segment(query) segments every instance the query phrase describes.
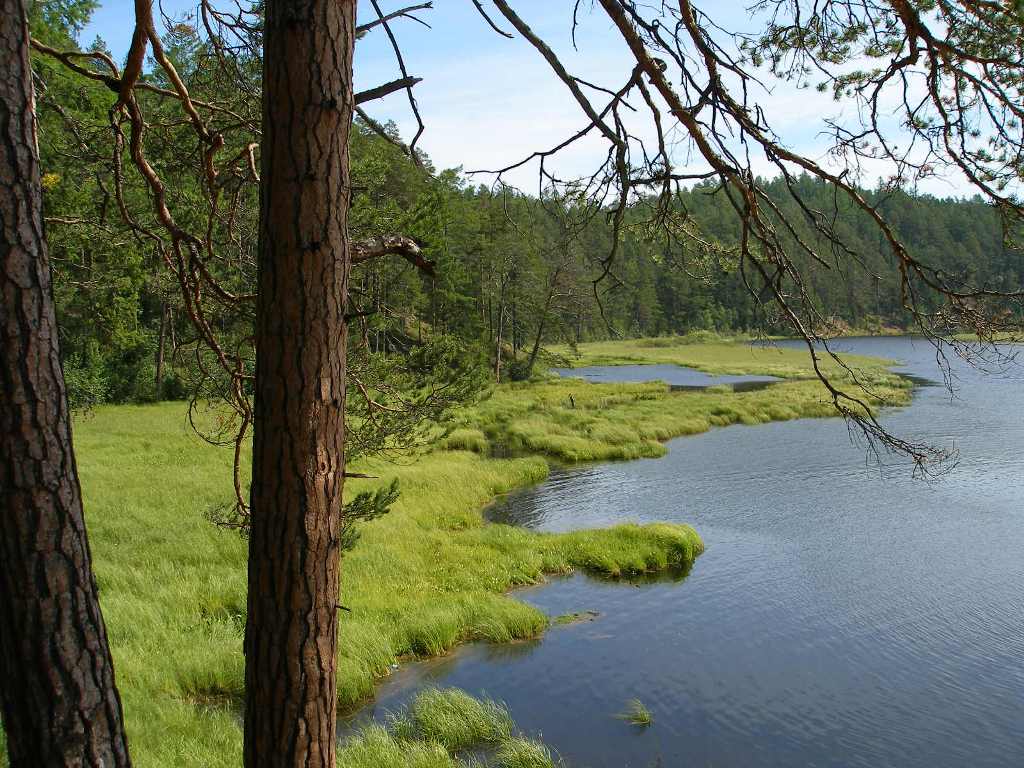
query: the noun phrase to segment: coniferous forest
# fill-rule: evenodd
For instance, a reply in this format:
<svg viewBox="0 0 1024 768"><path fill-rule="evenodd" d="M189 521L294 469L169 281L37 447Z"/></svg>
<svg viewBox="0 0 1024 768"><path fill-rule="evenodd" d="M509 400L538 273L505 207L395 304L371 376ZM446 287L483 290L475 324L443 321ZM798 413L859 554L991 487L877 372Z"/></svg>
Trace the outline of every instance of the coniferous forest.
<svg viewBox="0 0 1024 768"><path fill-rule="evenodd" d="M354 197L349 225L355 238L399 231L416 239L433 268L428 273L403 260L379 260L354 266L353 289L360 329L374 352L388 352L440 332L478 351L500 376L527 377L548 344L702 331L790 333L790 329L747 284L735 254L737 220L729 199L714 182L698 183L677 197L680 225L652 227L642 199L627 210L613 268L606 274L602 264L613 243L612 211L562 192L559 197L531 194L500 185L485 186L459 169L436 170L424 154L411 162L394 127L355 122L351 140ZM145 184L125 161L119 169L107 115L109 89L76 75L45 55L34 62L46 87L39 97L40 153L64 368L74 405L185 397L195 376L197 341L177 287L161 260L158 243L125 224L119 205L135 217L147 215ZM807 207L834 219L834 231L857 258L836 258L834 264L799 264L809 293L833 327L825 332L913 330L891 252L873 222L824 182L803 175L792 183L801 203L781 178L763 182L797 235L826 253L830 245L816 235ZM996 211L979 199L943 199L892 188L881 181L863 195L886 216L910 252L963 282L1005 289L1021 283L1020 254L1004 245L1004 231ZM173 113L149 132L164 134L164 153L150 159L167 179L176 204L186 206L200 185L195 158L179 156L176 137L187 129ZM235 251L254 257L220 265L221 278L243 292L254 287L257 206L255 198L233 201ZM61 50L76 46L76 29L89 15L91 3L81 0L49 13L38 3L32 20L35 36ZM203 49L189 26L172 31L170 54L179 70L211 92L219 85L202 79ZM238 112L257 112L259 102L242 94L233 98ZM123 193L116 193L111 177L123 173ZM227 315L215 321L224 329L238 320ZM154 101L154 109L174 109ZM254 191L238 186L242 197Z"/></svg>

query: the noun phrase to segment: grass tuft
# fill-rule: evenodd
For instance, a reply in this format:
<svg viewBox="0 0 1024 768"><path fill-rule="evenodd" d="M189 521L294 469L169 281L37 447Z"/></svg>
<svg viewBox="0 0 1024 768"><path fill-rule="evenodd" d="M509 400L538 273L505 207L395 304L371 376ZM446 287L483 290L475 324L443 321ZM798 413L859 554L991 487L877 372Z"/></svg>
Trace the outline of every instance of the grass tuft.
<svg viewBox="0 0 1024 768"><path fill-rule="evenodd" d="M397 738L381 725L373 724L367 726L340 746L337 756L337 768L464 768L464 763L451 756L440 744L432 742L412 741Z"/></svg>
<svg viewBox="0 0 1024 768"><path fill-rule="evenodd" d="M633 698L627 704L626 710L615 716L639 727L647 727L651 725L653 721L653 715L638 698Z"/></svg>
<svg viewBox="0 0 1024 768"><path fill-rule="evenodd" d="M563 626L589 622L595 621L600 616L599 612L592 610L573 612L550 617L550 622L551 626Z"/></svg>
<svg viewBox="0 0 1024 768"><path fill-rule="evenodd" d="M526 738L519 737L507 741L500 745L494 756L496 768L554 768L562 762L556 762L548 748L538 742Z"/></svg>
<svg viewBox="0 0 1024 768"><path fill-rule="evenodd" d="M485 764L497 768L555 768L556 763L545 746L513 732L514 725L505 707L492 701L476 699L460 689L431 689L420 692L406 708L390 719L390 728L373 722L346 739L338 750L337 768L471 768L480 764L472 757L467 762L459 759L458 754L487 752L490 758Z"/></svg>
<svg viewBox="0 0 1024 768"><path fill-rule="evenodd" d="M463 691L455 688L443 689L430 688L418 694L405 712L392 719L392 730L397 739L438 743L451 753L477 746L501 743L512 736L513 723L505 707L489 700L476 699Z"/></svg>

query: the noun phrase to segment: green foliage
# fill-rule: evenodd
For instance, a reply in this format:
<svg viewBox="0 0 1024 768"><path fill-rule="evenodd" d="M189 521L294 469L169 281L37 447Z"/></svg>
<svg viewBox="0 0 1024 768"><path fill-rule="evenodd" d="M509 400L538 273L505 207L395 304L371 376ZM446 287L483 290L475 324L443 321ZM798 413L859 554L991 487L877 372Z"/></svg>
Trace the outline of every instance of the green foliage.
<svg viewBox="0 0 1024 768"><path fill-rule="evenodd" d="M343 552L353 549L358 541L359 535L356 525L374 520L388 513L400 494L397 479L393 479L389 485L371 490L358 492L353 499L345 503L342 512L342 524L340 532L340 545Z"/></svg>
<svg viewBox="0 0 1024 768"><path fill-rule="evenodd" d="M29 0L26 5L31 36L53 45L67 45L74 44L78 36L99 3L94 0Z"/></svg>
<svg viewBox="0 0 1024 768"><path fill-rule="evenodd" d="M403 398L416 391L425 398L380 421L368 418L357 386L351 399L353 452L377 450L396 436L419 435L416 412L430 419L472 388L467 370L451 371L435 343L459 343L466 358L483 356L494 366L500 348L506 379L528 381L546 345L606 339L610 328L627 336L687 337L695 333L793 332L772 310L752 297L737 266L736 248L741 231L729 200L712 182L680 191L677 210L667 212L660 228L648 223L647 201L637 200L626 213L614 271L621 283L594 292L598 257L609 252L613 235L606 217L571 194L535 197L470 185L457 170L436 171L424 155L420 167L359 119L351 134L353 197L349 229L355 239L398 233L415 237L436 269L430 277L399 258L377 259L354 266L351 279L353 367L371 390L388 381ZM64 360L71 373L74 403L143 402L187 391L202 363L179 291L158 249L122 223L111 185L110 164L116 153L107 115L115 96L103 84L82 78L47 56L33 55L39 83L39 129L45 205ZM827 269L794 247L798 239L827 254L833 252L782 178L763 182L772 202L792 226L777 227L828 330L882 332L909 326L896 264L873 221L826 183L804 176L789 180L807 208L830 218L847 247L858 255L845 268ZM947 200L880 187L862 192L885 215L910 253L939 269L953 285L961 280L993 289L1014 288L1024 280L1019 251L1007 246L998 212L979 200ZM192 160L194 139L175 102L144 93L140 95L150 120L145 151L172 193L176 217L195 230L204 218L203 176ZM242 54L232 83L210 66L212 51L186 23L167 33L167 51L192 95L256 119L260 61ZM252 293L258 190L251 184L239 187L239 199L230 234L216 226L214 243L242 242L239 254L218 253L204 264L228 291ZM96 5L94 0L36 0L28 5L33 36L62 49L79 48L78 34ZM122 149L124 203L141 224L159 231L146 188ZM206 308L227 349L246 343L251 334L251 312L211 305ZM239 132L227 129L223 157L238 155L244 148ZM156 359L162 337L169 368L157 383ZM924 312L940 309L930 290L920 290ZM771 45L794 45L785 32L767 31ZM442 374L454 376L455 385L442 397ZM847 87L865 73L840 77ZM397 128L389 123L384 131L397 140ZM696 233L702 239L699 248L686 240ZM864 29L845 30L858 39Z"/></svg>
<svg viewBox="0 0 1024 768"><path fill-rule="evenodd" d="M406 340L406 349L398 349L392 336L392 346L389 352L372 352L364 345L353 350L349 357L348 377L346 455L350 462L364 456L396 454L419 446L432 439L434 426L452 409L476 398L487 388L486 369L476 351L451 335L435 334L422 341Z"/></svg>

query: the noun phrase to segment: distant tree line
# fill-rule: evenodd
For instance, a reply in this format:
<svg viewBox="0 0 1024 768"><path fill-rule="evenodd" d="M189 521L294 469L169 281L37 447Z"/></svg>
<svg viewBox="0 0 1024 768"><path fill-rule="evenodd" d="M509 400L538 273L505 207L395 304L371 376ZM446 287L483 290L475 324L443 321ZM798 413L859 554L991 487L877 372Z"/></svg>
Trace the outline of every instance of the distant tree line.
<svg viewBox="0 0 1024 768"><path fill-rule="evenodd" d="M353 267L354 333L373 354L401 352L439 334L458 339L485 358L495 378L522 378L531 374L548 344L627 336L722 332L791 332L784 319L748 285L737 257L738 219L718 182L702 182L680 192L674 201L677 220L654 227L642 197L626 211L615 262L608 271L602 262L612 245L611 211L566 191L529 195L508 187L487 187L457 170L436 171L423 153L410 161L394 128L357 120L350 138L354 195L349 226L355 239L398 231L417 239L433 269L430 275L406 260L380 260ZM174 283L151 242L125 226L117 207L146 208L118 197L147 195L142 181L125 172L120 193L110 184L112 157L107 88L78 77L50 57L37 54L41 164L64 368L73 405L186 397L193 389L195 367L202 365L195 332ZM804 175L787 185L781 178L761 181L787 222L783 238L805 240L819 254L835 247L812 222L813 215L825 215L855 259L838 253L832 264L804 265L809 295L834 326L824 331L913 329L892 251L868 216L824 181ZM997 210L980 199L942 199L895 189L881 182L863 195L886 216L910 252L945 270L950 281L1009 290L1023 281L1020 252L1007 246ZM42 12L55 6L37 5L32 19L35 37L64 51L77 45L74 34L91 9L89 3L71 3L65 15ZM173 149L181 120L170 119L149 129L166 133L167 154L152 159L180 199L199 192L194 159L181 160ZM188 26L169 34L168 54L181 72L201 81L203 49ZM255 199L231 209L238 217L231 231L253 252L256 246ZM218 265L238 291L253 290L255 275L249 262ZM241 321L227 313L211 320L224 330ZM256 111L259 104L240 94L236 109ZM916 299L925 310L939 298L924 294ZM803 249L792 247L796 262L811 260Z"/></svg>
<svg viewBox="0 0 1024 768"><path fill-rule="evenodd" d="M363 309L359 329L376 353L400 352L438 332L453 336L480 350L497 377L527 377L548 344L628 336L683 334L695 331L738 332L788 332L784 323L747 288L733 256L735 218L724 195L711 184L695 185L678 202L706 239L707 248L681 253L679 243L628 225L613 271L601 279L599 257L608 252L612 230L604 211L574 210L572 201L525 195L512 189L475 186L456 170L428 174L364 125L357 122L352 136L354 196L351 227L357 232L404 231L417 238L435 269L432 277L403 261L381 261L355 270L353 288ZM181 354L194 333L163 270L148 257L146 246L121 231L101 181L65 164L59 147L69 139L56 124L44 127L41 148L64 364L74 404L182 398L189 393L189 356ZM1019 252L1006 246L997 212L980 200L943 199L899 191L864 192L879 203L909 249L957 276L999 289L1021 284L1024 273ZM831 270L807 270L816 302L827 309L837 331L913 330L889 251L866 215L848 205L839 205L836 227L861 259L857 269L838 259ZM799 179L802 196L828 211L834 202L828 184L806 177ZM782 181L767 181L780 206L796 208ZM794 236L816 239L810 223ZM97 237L97 220L108 235Z"/></svg>

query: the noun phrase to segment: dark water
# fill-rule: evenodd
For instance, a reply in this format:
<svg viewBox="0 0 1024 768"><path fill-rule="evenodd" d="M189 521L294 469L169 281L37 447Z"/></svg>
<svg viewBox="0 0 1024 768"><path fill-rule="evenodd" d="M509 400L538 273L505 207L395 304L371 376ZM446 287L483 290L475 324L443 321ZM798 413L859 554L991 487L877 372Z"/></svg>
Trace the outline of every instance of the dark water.
<svg viewBox="0 0 1024 768"><path fill-rule="evenodd" d="M990 377L958 364L955 399L942 387L922 387L911 407L888 414L886 423L901 434L959 448L961 460L955 471L932 485L913 480L905 463L871 464L839 420L808 420L751 427L738 426L673 441L665 458L595 466L560 473L538 487L511 496L493 515L541 530L561 530L626 521L678 520L694 523L708 547L687 579L632 586L572 577L520 595L552 615L588 609L601 612L596 621L553 629L536 643L508 646L471 646L451 657L405 668L383 687L375 710L397 707L421 683L456 686L504 700L523 729L540 736L573 766L1024 766L1024 374L1017 368ZM863 339L843 343L853 351L903 360L901 369L922 378L941 379L931 347L908 339ZM653 712L654 724L643 731L613 716L636 696Z"/></svg>
<svg viewBox="0 0 1024 768"><path fill-rule="evenodd" d="M712 375L690 368L666 364L652 365L592 366L576 368L557 368L551 370L563 377L578 377L594 383L619 382L642 382L659 380L678 388L703 388L720 385L766 384L778 381L777 377L767 376L737 375Z"/></svg>

